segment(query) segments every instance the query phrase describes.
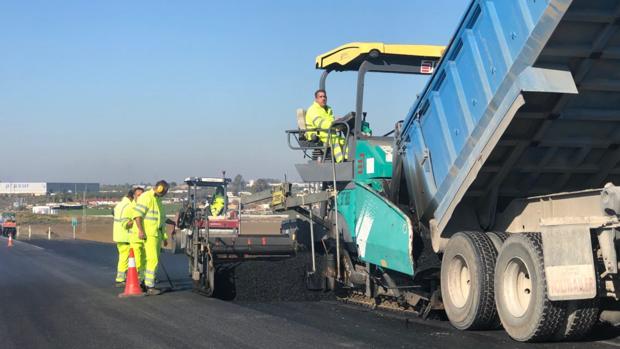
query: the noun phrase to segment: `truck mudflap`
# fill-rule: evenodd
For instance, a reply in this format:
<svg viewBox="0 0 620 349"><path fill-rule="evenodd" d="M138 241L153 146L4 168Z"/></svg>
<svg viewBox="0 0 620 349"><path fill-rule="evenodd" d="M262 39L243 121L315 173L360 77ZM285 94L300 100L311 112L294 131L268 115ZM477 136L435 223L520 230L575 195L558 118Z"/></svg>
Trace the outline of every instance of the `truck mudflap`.
<svg viewBox="0 0 620 349"><path fill-rule="evenodd" d="M547 283L548 298L553 301L585 299L593 299L597 294L597 286L591 239L590 226L586 224L571 224L573 225L541 226L544 257L544 264Z"/></svg>

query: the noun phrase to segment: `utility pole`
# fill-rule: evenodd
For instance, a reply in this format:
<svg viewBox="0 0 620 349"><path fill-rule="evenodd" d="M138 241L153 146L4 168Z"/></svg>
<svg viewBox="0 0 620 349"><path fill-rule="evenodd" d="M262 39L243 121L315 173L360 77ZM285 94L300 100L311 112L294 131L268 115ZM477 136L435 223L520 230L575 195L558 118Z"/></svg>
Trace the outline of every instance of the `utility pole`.
<svg viewBox="0 0 620 349"><path fill-rule="evenodd" d="M83 195L83 207L82 224L82 234L85 234L86 228L85 213L86 203L85 196L86 192L86 188L84 188Z"/></svg>

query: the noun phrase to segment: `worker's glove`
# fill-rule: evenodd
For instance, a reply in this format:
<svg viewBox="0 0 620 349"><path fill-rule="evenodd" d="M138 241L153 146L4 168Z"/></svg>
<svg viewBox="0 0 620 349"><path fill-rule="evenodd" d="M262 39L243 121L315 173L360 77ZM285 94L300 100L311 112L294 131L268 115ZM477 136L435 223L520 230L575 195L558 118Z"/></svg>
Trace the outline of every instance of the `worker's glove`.
<svg viewBox="0 0 620 349"><path fill-rule="evenodd" d="M164 242L163 243L164 247L167 247L168 243L168 240L166 239L162 241Z"/></svg>

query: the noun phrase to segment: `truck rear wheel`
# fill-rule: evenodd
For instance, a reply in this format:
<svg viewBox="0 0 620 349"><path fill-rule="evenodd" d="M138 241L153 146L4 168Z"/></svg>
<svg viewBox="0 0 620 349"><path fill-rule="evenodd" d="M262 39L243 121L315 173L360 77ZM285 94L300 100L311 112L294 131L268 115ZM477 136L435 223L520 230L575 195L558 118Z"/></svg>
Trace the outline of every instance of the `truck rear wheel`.
<svg viewBox="0 0 620 349"><path fill-rule="evenodd" d="M575 300L567 302L565 319L562 325L558 331L554 336L556 340L577 340L588 334L592 328L598 321L600 309L599 308L598 299L589 299L587 300Z"/></svg>
<svg viewBox="0 0 620 349"><path fill-rule="evenodd" d="M491 240L484 232L468 232L466 233L458 233L451 237L443 256L441 270L441 292L445 310L450 321L454 327L463 330L476 330L497 328L499 324L498 316L496 311L494 297L494 285L493 278L497 252Z"/></svg>
<svg viewBox="0 0 620 349"><path fill-rule="evenodd" d="M498 252L498 253L506 239L508 238L510 234L505 232L500 232L495 231L491 232L486 232L486 234L491 240L495 248Z"/></svg>
<svg viewBox="0 0 620 349"><path fill-rule="evenodd" d="M553 302L548 299L542 247L542 240L539 233L521 233L511 235L503 244L498 256L495 271L495 297L497 304L497 309L502 325L511 337L518 341L534 341L557 340L556 334L560 332L566 315L565 304L561 302Z"/></svg>

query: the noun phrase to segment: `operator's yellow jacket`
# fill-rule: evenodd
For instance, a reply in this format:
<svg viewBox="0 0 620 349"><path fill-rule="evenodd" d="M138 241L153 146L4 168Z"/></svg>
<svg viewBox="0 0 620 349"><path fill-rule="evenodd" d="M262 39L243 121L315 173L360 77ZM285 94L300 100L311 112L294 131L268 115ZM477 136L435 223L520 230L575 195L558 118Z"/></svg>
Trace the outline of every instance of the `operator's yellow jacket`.
<svg viewBox="0 0 620 349"><path fill-rule="evenodd" d="M334 120L332 108L326 105L325 108L321 107L317 102L313 102L313 103L308 109L305 116L306 129L326 129L330 128ZM311 138L316 132L308 131L310 132L306 132L306 137ZM323 131L319 133L319 137L323 138L327 136L327 132Z"/></svg>
<svg viewBox="0 0 620 349"><path fill-rule="evenodd" d="M225 204L225 200L223 195L216 193L214 196L213 201L210 207L211 216L219 216L223 209Z"/></svg>
<svg viewBox="0 0 620 349"><path fill-rule="evenodd" d="M326 105L325 108L321 107L316 101L312 104L306 113L305 120L307 129L329 129L334 121L334 117L332 108ZM329 144L332 148L332 153L334 160L338 163L344 161L348 156L348 146L345 146L346 142L345 138L335 133L329 133L326 131L306 131L304 136L308 139L312 138L316 133L321 142Z"/></svg>

